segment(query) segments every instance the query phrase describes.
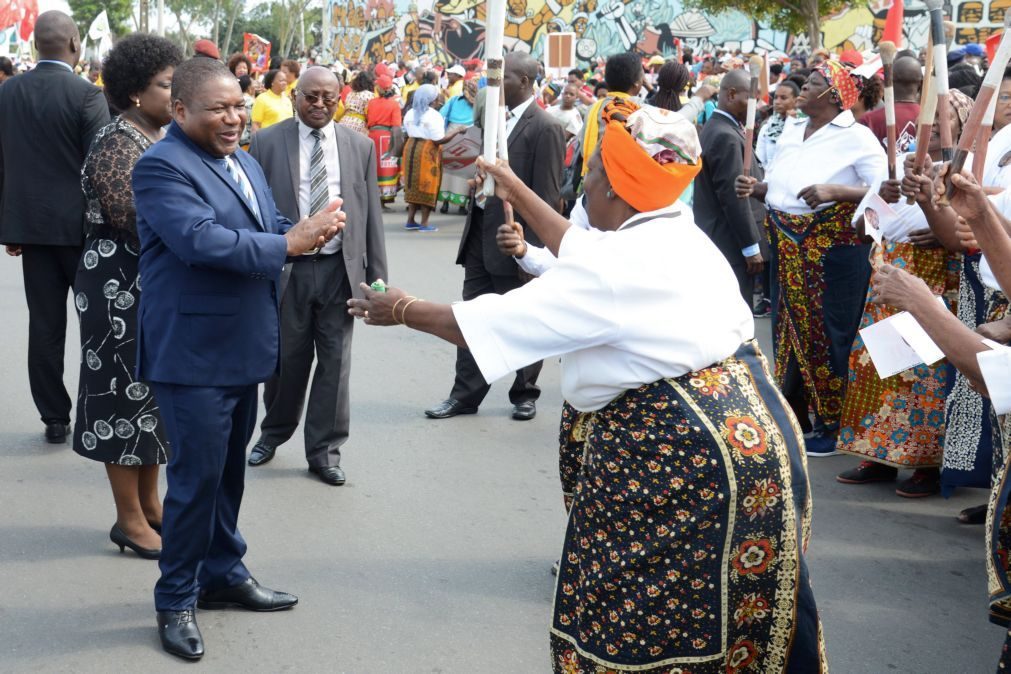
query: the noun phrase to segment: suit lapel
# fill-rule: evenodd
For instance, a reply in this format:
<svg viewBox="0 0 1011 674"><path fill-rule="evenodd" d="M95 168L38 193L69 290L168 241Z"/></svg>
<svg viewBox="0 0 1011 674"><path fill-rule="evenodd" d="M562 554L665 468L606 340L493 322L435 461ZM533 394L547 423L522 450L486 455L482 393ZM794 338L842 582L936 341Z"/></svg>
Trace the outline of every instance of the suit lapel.
<svg viewBox="0 0 1011 674"><path fill-rule="evenodd" d="M536 113L535 109L537 105L536 101L532 101L528 106L521 117L520 117L508 138L507 144L511 147L515 140L521 137L524 129L531 121L531 120Z"/></svg>
<svg viewBox="0 0 1011 674"><path fill-rule="evenodd" d="M253 219L259 229L263 229L263 226L257 217L248 201L243 194L239 186L222 165L219 160L206 156L202 156L201 159L226 185L235 195L246 210ZM258 202L261 196L257 195ZM236 153L235 158L240 153ZM244 171L246 167L242 167ZM247 170L247 178L249 177Z"/></svg>
<svg viewBox="0 0 1011 674"><path fill-rule="evenodd" d="M291 178L292 191L295 196L295 203L299 218L306 214L302 214L300 208L299 194L301 177L300 174L300 148L299 127L297 120L293 120L289 130L284 133L285 151L288 161L288 165Z"/></svg>
<svg viewBox="0 0 1011 674"><path fill-rule="evenodd" d="M340 183L340 195L330 195L331 200L338 196L343 199L346 185L350 185L351 176L354 175L354 157L350 145L348 134L354 133L334 123L333 127L338 153L338 162L340 173L339 177ZM351 231L352 218L348 217L342 235L346 242ZM347 204L343 203L341 209L346 209Z"/></svg>

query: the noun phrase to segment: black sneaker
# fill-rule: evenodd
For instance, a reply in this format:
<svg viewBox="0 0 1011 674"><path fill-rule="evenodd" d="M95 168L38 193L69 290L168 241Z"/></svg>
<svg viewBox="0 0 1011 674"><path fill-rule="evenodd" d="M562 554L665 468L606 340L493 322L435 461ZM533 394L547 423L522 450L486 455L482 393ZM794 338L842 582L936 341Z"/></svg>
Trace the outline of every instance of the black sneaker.
<svg viewBox="0 0 1011 674"><path fill-rule="evenodd" d="M753 317L760 318L769 317L771 314L771 303L768 299L762 298L753 308Z"/></svg>
<svg viewBox="0 0 1011 674"><path fill-rule="evenodd" d="M936 468L916 469L912 476L898 485L896 489L896 494L906 498L923 498L940 492L940 470Z"/></svg>
<svg viewBox="0 0 1011 674"><path fill-rule="evenodd" d="M864 460L855 468L840 473L836 478L838 482L846 484L863 484L892 481L896 479L898 472L897 468L889 466L868 460Z"/></svg>

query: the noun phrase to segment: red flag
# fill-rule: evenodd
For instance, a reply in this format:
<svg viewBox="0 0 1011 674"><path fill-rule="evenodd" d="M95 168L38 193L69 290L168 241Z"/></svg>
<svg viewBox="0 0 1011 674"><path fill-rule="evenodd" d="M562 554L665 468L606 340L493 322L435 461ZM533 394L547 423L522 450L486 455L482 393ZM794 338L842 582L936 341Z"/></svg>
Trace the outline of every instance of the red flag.
<svg viewBox="0 0 1011 674"><path fill-rule="evenodd" d="M22 41L27 41L34 31L35 24L38 14L38 5L36 0L29 0L23 3L24 13L20 24L19 35Z"/></svg>
<svg viewBox="0 0 1011 674"><path fill-rule="evenodd" d="M985 43L985 47L988 59L988 62L992 63L996 53L997 48L1002 38L1003 30L988 37Z"/></svg>
<svg viewBox="0 0 1011 674"><path fill-rule="evenodd" d="M904 4L903 0L894 0L888 11L881 40L893 42L899 50L903 48L903 32Z"/></svg>

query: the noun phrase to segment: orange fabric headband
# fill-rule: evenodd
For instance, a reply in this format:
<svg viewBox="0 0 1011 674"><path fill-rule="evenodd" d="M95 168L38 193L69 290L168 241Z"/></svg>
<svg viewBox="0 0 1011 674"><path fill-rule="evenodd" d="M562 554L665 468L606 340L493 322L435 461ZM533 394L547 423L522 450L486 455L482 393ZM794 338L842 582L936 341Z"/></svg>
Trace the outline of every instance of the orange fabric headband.
<svg viewBox="0 0 1011 674"><path fill-rule="evenodd" d="M694 164L674 162L661 165L647 154L622 124L618 122L610 122L604 134L601 146L601 156L608 179L615 193L639 212L653 211L671 205L692 182L701 169L701 158Z"/></svg>

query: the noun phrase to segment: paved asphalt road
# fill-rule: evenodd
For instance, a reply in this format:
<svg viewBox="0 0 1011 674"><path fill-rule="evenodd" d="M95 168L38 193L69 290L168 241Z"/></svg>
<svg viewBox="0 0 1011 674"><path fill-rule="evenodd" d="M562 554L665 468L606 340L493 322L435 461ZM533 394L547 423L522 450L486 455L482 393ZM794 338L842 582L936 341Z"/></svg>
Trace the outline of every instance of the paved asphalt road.
<svg viewBox="0 0 1011 674"><path fill-rule="evenodd" d="M397 328L371 328L358 324L354 346L352 434L343 460L350 482L340 489L327 486L307 474L299 438L284 446L270 465L249 470L241 527L249 545L247 564L262 583L299 594L300 606L287 614L199 613L208 653L198 668L208 671L547 673L547 632L554 584L549 568L560 552L564 520L557 473L558 365L545 363L538 418L522 423L509 419L508 383L495 384L479 415L443 421L426 420L421 411L449 393L453 373L454 349L432 337ZM0 363L0 672L154 672L179 670L182 664L159 650L151 596L157 564L119 553L107 539L115 511L102 467L61 446L45 445L28 389L25 367L27 319L18 260L0 260L0 337L5 357ZM951 499L905 500L895 496L891 486L845 487L832 478L855 461L835 456L811 462L815 517L809 560L834 673L982 673L994 670L1004 632L986 621L983 528L960 526L953 517L958 510L984 501L984 492L961 492ZM386 217L392 283L427 299L451 300L459 297L463 271L453 264L463 221L459 216L437 216L438 234L405 233L402 205ZM78 361L75 317L66 357L68 386L76 387ZM763 344L769 344L768 321L758 321Z"/></svg>

